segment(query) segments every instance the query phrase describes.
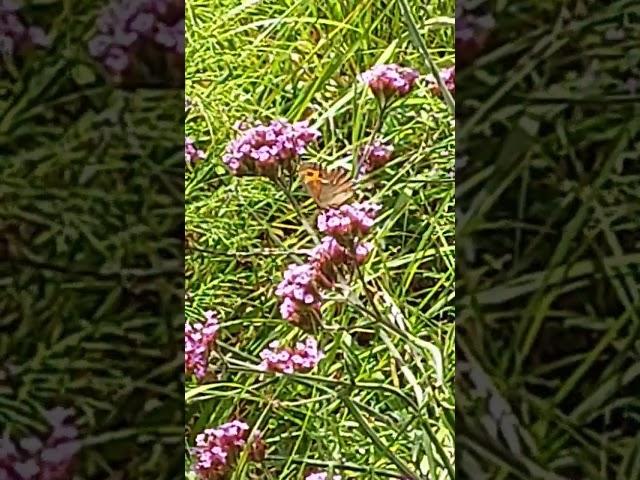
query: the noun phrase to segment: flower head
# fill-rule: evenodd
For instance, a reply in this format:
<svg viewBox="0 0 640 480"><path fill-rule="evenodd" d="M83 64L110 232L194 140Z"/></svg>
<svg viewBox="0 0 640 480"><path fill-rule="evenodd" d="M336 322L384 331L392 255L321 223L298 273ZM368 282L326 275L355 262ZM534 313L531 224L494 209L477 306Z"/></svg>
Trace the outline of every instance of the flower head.
<svg viewBox="0 0 640 480"><path fill-rule="evenodd" d="M296 372L308 372L314 368L325 355L318 349L317 342L313 337L308 337L305 342L298 342L294 348L288 347L282 347L278 341L271 342L268 348L263 350L260 354L262 361L260 368L265 371L284 373L290 374Z"/></svg>
<svg viewBox="0 0 640 480"><path fill-rule="evenodd" d="M381 207L371 202L360 202L341 206L337 209L332 208L322 212L318 218L317 223L319 231L335 238L339 241L351 239L364 236L374 224L377 214Z"/></svg>
<svg viewBox="0 0 640 480"><path fill-rule="evenodd" d="M319 315L321 296L317 283L317 273L314 267L309 264L296 265L292 263L285 272L284 277L276 289L276 295L282 300L280 311L283 318L297 324L305 324L314 319Z"/></svg>
<svg viewBox="0 0 640 480"><path fill-rule="evenodd" d="M361 264L365 262L369 256L373 248L372 243L368 242L360 242L356 245L355 252L355 256L357 264Z"/></svg>
<svg viewBox="0 0 640 480"><path fill-rule="evenodd" d="M362 237L366 234L373 224L380 206L371 202L359 202L344 205L337 209L329 209L322 212L318 219L318 229L326 235L319 244L309 251L307 262L301 265L291 264L285 272L283 279L277 287L275 293L281 300L280 311L283 318L306 330L314 326L313 322L319 320L323 291L333 288L340 277L347 278L359 265L366 261L372 248L370 243L362 241ZM285 363L288 358L281 358ZM285 355L279 351L278 355Z"/></svg>
<svg viewBox="0 0 640 480"><path fill-rule="evenodd" d="M198 321L191 324L185 322L185 372L194 374L200 381L206 376L210 349L214 344L219 326L217 318L213 311L206 311L204 321Z"/></svg>
<svg viewBox="0 0 640 480"><path fill-rule="evenodd" d="M20 7L17 2L10 0L0 0L0 51L5 54L10 55L17 54L25 48L32 47L49 47L52 41L42 28L35 26L29 26L24 20L20 14Z"/></svg>
<svg viewBox="0 0 640 480"><path fill-rule="evenodd" d="M57 407L44 413L49 423L51 428L47 436L27 436L23 438L16 444L6 435L0 439L0 478L13 478L27 480L61 480L72 477L72 466L75 454L80 450L80 443L77 439L79 433L73 419L74 410Z"/></svg>
<svg viewBox="0 0 640 480"><path fill-rule="evenodd" d="M194 453L195 461L194 470L201 479L219 479L232 468L238 456L247 444L249 433L249 427L246 423L239 420L235 420L214 428L210 428L197 435ZM255 454L262 450L262 442L259 432L254 432L254 439L252 447L252 457L256 458Z"/></svg>
<svg viewBox="0 0 640 480"><path fill-rule="evenodd" d="M276 290L276 294L281 300L280 311L283 318L306 330L319 318L322 299L322 292L333 287L341 274L345 279L359 265L366 261L372 249L372 244L360 240L356 238L349 238L350 246L344 246L335 238L331 236L325 236L319 244L309 251L307 263L300 265L293 264L289 266ZM354 224L362 231L362 224L366 222L361 217L368 215L374 215L378 207L374 205L362 204L354 204L357 211Z"/></svg>
<svg viewBox="0 0 640 480"><path fill-rule="evenodd" d="M189 137L185 137L185 162L190 165L194 164L196 162L205 158L205 154L203 150L197 148L193 140Z"/></svg>
<svg viewBox="0 0 640 480"><path fill-rule="evenodd" d="M416 70L394 64L383 64L374 66L369 70L361 74L360 80L367 85L378 98L388 98L405 96L411 91L419 75Z"/></svg>
<svg viewBox="0 0 640 480"><path fill-rule="evenodd" d="M321 243L312 248L309 252L308 256L313 264L321 266L326 262L330 262L334 263L343 262L347 256L347 252L344 247L337 242L332 236L326 236L321 239Z"/></svg>
<svg viewBox="0 0 640 480"><path fill-rule="evenodd" d="M472 12L462 1L458 1L456 7L456 25L455 34L456 60L460 63L467 64L475 58L484 47L489 37L490 32L495 26L495 19L489 14L481 14L476 12Z"/></svg>
<svg viewBox="0 0 640 480"><path fill-rule="evenodd" d="M455 92L455 66L453 66L448 68L444 69L439 72L440 79L441 79L447 89L451 92ZM440 94L440 87L434 75L430 74L425 77L429 85L429 89L436 94Z"/></svg>
<svg viewBox="0 0 640 480"><path fill-rule="evenodd" d="M385 165L390 160L394 150L392 146L386 144L379 140L375 140L371 145L366 145L361 151L359 157L359 162L360 166L359 173L362 175L369 173Z"/></svg>
<svg viewBox="0 0 640 480"><path fill-rule="evenodd" d="M305 479L306 480L329 480L328 474L325 472L320 472L316 473L313 473L308 475ZM340 480L343 478L339 475L335 474L334 473L331 480Z"/></svg>
<svg viewBox="0 0 640 480"><path fill-rule="evenodd" d="M114 0L101 11L96 23L98 32L88 43L89 52L91 56L102 63L112 74L120 75L140 62L140 56L144 50L160 51L180 57L184 55L184 14L178 3L171 0Z"/></svg>
<svg viewBox="0 0 640 480"><path fill-rule="evenodd" d="M307 305L313 305L319 301L319 294L314 284L315 273L313 267L307 264L299 265L291 264L285 273L284 278L277 287L276 294L281 297L287 297Z"/></svg>
<svg viewBox="0 0 640 480"><path fill-rule="evenodd" d="M267 124L258 124L252 127L239 124L240 136L228 144L223 161L235 175L260 175L270 177L277 175L280 168L290 169L292 161L296 159L306 151L308 145L320 137L320 132L312 127L305 121L297 122L292 124L285 120L274 120Z"/></svg>
<svg viewBox="0 0 640 480"><path fill-rule="evenodd" d="M372 247L370 243L360 242L356 242L353 252L343 246L334 238L330 236L325 236L320 243L309 252L309 263L315 268L316 276L316 283L326 289L332 288L340 274L347 276L348 272L353 270L358 265L364 263L368 257Z"/></svg>

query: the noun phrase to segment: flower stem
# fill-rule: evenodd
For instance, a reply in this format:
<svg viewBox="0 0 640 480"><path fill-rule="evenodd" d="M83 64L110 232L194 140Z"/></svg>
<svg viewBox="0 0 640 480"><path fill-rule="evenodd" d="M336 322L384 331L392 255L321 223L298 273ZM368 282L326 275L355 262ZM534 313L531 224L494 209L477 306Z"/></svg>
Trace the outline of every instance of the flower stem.
<svg viewBox="0 0 640 480"><path fill-rule="evenodd" d="M361 152L368 152L376 138L380 132L382 128L385 114L388 112L387 108L390 104L382 101L379 105L379 114L375 124L374 125L371 135L365 147ZM360 159L358 154L355 158L356 160L356 175L359 175L360 171Z"/></svg>
<svg viewBox="0 0 640 480"><path fill-rule="evenodd" d="M352 382L326 377L319 376L307 373L294 373L287 374L287 378L293 381L310 386L329 385L322 390L335 395L338 387L342 387L347 390L354 389L366 391L378 391L391 394L402 400L408 407L420 414L419 406L408 396L400 390L388 385L369 382ZM284 375L261 370L254 364L234 359L229 359L229 371L237 372L252 373L268 376Z"/></svg>
<svg viewBox="0 0 640 480"><path fill-rule="evenodd" d="M290 189L279 179L274 179L274 182L286 196L289 202L299 218L303 226L307 232L313 239L315 243L319 243L320 239L315 231L311 226L304 215L300 206L291 193Z"/></svg>
<svg viewBox="0 0 640 480"><path fill-rule="evenodd" d="M363 273L357 265L356 270L366 296L373 310L370 310L361 305L354 304L354 306L362 311L371 315L386 328L393 332L401 338L409 343L413 348L417 348L419 341L410 333L405 331L396 325L383 315L375 301L373 294L367 285Z"/></svg>

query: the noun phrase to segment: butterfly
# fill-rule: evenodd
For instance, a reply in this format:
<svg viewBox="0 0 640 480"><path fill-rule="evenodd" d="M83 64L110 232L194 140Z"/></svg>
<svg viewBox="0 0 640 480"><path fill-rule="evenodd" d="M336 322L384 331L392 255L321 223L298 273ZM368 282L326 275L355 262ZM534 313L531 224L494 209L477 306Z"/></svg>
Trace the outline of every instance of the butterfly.
<svg viewBox="0 0 640 480"><path fill-rule="evenodd" d="M349 172L345 169L340 167L330 170L326 169L315 163L304 163L300 165L299 174L307 190L320 208L335 207L341 206L353 197L354 193L353 184Z"/></svg>

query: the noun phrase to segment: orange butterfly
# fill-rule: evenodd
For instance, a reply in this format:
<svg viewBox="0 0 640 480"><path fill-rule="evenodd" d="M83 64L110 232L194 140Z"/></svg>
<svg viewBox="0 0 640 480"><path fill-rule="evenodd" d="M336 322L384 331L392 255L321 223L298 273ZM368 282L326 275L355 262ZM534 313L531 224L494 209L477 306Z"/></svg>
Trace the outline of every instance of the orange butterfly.
<svg viewBox="0 0 640 480"><path fill-rule="evenodd" d="M320 208L336 207L344 204L353 197L354 193L353 184L351 180L349 172L345 169L340 167L330 170L326 169L315 163L303 163L300 167L299 173L308 191Z"/></svg>

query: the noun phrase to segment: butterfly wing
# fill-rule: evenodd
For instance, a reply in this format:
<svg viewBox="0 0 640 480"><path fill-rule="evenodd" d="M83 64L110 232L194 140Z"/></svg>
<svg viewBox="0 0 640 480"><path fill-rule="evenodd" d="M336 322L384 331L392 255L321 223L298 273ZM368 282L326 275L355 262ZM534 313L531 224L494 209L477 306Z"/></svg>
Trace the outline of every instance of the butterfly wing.
<svg viewBox="0 0 640 480"><path fill-rule="evenodd" d="M299 173L307 191L312 198L318 203L322 188L322 179L321 181L322 170L316 163L305 163L300 166Z"/></svg>
<svg viewBox="0 0 640 480"><path fill-rule="evenodd" d="M326 201L322 201L320 205L322 208L331 207L338 207L345 204L347 202L352 198L354 194L353 191L346 191L335 194L330 198Z"/></svg>
<svg viewBox="0 0 640 480"><path fill-rule="evenodd" d="M321 167L317 164L313 163L305 163L300 166L300 174L307 190L321 208L340 206L351 198L354 194L352 182L348 171L343 168L338 168L330 171Z"/></svg>
<svg viewBox="0 0 640 480"><path fill-rule="evenodd" d="M348 171L342 168L338 168L334 170L326 172L323 176L323 187L320 192L318 203L322 208L331 207L336 207L342 205L354 196L353 185Z"/></svg>

